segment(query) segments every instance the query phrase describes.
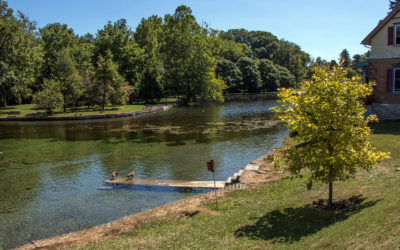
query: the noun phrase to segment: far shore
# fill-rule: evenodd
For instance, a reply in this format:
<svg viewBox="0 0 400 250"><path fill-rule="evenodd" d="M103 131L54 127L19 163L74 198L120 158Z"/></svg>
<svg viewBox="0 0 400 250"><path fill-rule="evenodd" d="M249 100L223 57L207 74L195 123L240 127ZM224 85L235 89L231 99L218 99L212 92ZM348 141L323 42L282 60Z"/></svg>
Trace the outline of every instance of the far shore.
<svg viewBox="0 0 400 250"><path fill-rule="evenodd" d="M121 117L134 116L152 113L165 111L171 108L175 107L180 106L179 102L174 104L162 105L148 108L131 112L125 112L119 113L119 112L107 114L91 115L85 115L63 116L55 116L33 117L8 117L0 118L0 121L49 121L72 120L80 120L99 119L116 118Z"/></svg>
<svg viewBox="0 0 400 250"><path fill-rule="evenodd" d="M104 112L77 112L61 113L53 116L43 115L44 111L40 113L32 111L34 106L32 105L23 105L11 106L10 110L0 109L0 122L5 121L52 121L75 120L103 119L133 116L165 111L183 104L179 102L173 102L173 103L150 105L148 108L144 105L132 105L136 107L123 106L122 108L113 108ZM271 93L255 94L233 94L225 95L224 98L226 102L237 101L272 100L277 98L276 92L269 92ZM8 116L4 116L4 114L8 114ZM86 115L85 113L89 114L91 115Z"/></svg>

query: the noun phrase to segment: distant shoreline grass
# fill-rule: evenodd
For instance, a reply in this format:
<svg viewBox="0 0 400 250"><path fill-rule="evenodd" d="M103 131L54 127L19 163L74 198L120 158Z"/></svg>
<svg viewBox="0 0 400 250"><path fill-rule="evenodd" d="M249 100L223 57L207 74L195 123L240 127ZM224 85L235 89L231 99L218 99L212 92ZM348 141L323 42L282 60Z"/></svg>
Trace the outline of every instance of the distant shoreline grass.
<svg viewBox="0 0 400 250"><path fill-rule="evenodd" d="M47 114L46 110L38 110L34 104L27 104L15 105L7 106L7 108L0 108L0 118L41 118L64 117L90 116L116 114L131 113L137 111L144 110L151 107L156 107L164 105L172 104L177 102L177 98L170 98L168 99L163 99L164 102L157 103L153 105L147 105L143 103L130 104L114 106L107 105L104 111L101 111L101 106L96 106L89 108L84 106L80 107L72 108L67 108L67 112L63 112L63 108L59 108L53 111L53 114L49 115Z"/></svg>
<svg viewBox="0 0 400 250"><path fill-rule="evenodd" d="M31 104L11 105L6 108L0 107L0 121L5 118L59 118L63 118L85 116L92 116L107 115L129 113L144 110L150 107L155 107L165 105L172 104L180 102L183 98L162 98L159 103L152 104L138 103L122 105L111 106L111 105L106 106L104 111L101 111L101 106L94 106L89 108L85 106L71 108L67 108L67 112L63 112L63 108L59 108L53 111L54 112L50 115L47 114L46 110L38 109L36 108L35 104ZM235 97L247 97L267 95L273 95L277 92L264 92L255 94L251 93L230 93L223 96L227 97L230 100L236 100Z"/></svg>
<svg viewBox="0 0 400 250"><path fill-rule="evenodd" d="M107 106L103 112L97 108L89 108L91 109L81 107L76 109L67 108L67 112L63 112L62 108L54 110L53 115L48 115L45 110L37 110L33 104L27 104L23 105L8 106L5 110L4 108L0 109L0 118L15 117L25 118L42 117L62 117L85 116L97 115L108 114L121 113L132 112L145 109L146 107L143 105L131 105L111 106Z"/></svg>

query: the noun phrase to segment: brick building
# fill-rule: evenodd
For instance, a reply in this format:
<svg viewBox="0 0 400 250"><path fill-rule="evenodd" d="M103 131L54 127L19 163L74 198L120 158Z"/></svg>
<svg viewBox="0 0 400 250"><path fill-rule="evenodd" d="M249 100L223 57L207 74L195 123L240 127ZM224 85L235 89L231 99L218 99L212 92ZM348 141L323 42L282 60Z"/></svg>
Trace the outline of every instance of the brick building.
<svg viewBox="0 0 400 250"><path fill-rule="evenodd" d="M370 47L371 51L366 64L366 72L368 75L368 80L376 82L374 93L369 99L368 108L370 112L377 114L380 120L385 120L400 119L400 5L399 5L382 20L378 24L367 36L361 43L362 44Z"/></svg>

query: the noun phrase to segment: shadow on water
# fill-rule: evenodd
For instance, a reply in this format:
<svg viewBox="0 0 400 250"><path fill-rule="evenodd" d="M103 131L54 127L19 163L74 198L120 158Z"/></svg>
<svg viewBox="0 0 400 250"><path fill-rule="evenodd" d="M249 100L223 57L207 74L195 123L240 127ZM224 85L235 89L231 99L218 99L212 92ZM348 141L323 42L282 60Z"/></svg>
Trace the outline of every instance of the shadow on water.
<svg viewBox="0 0 400 250"><path fill-rule="evenodd" d="M259 218L252 218L255 219L259 219L253 224L244 226L237 229L234 233L236 237L247 237L251 239L271 240L275 243L293 243L299 241L303 237L314 234L326 227L345 220L351 216L360 212L364 209L373 206L381 200L374 201L364 202L355 206L340 210L316 210L310 205L306 205L302 207L292 208L287 208L280 210L274 210Z"/></svg>
<svg viewBox="0 0 400 250"><path fill-rule="evenodd" d="M173 187L159 186L137 185L127 185L125 184L113 186L112 184L108 185L104 185L96 189L99 191L110 191L121 190L142 191L146 191L170 193L192 194L200 194L205 193L211 191L213 191L213 189L196 188L187 188Z"/></svg>

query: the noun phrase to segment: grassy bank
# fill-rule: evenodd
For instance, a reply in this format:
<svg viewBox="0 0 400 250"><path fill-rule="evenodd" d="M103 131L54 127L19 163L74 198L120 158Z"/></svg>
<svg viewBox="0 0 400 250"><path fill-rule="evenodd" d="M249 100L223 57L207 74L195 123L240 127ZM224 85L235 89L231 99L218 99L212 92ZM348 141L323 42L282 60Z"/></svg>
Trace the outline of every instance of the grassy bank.
<svg viewBox="0 0 400 250"><path fill-rule="evenodd" d="M125 113L132 112L145 109L147 107L143 104L132 104L116 106L110 106L106 107L104 111L100 111L100 107L93 108L89 108L83 107L72 109L68 107L67 112L63 112L62 108L55 110L52 115L48 115L45 110L37 110L33 104L25 104L27 105L22 105L8 106L6 109L2 108L0 110L0 118L13 117L20 117L24 118L35 117L59 117L82 116L99 115L110 114Z"/></svg>
<svg viewBox="0 0 400 250"><path fill-rule="evenodd" d="M375 133L372 137L372 142L381 150L392 152L392 158L379 166L370 173L359 173L356 178L346 182L334 183L334 198L348 198L352 196L360 196L364 201L354 207L338 211L317 211L311 205L312 201L322 198L327 198L327 185L319 184L314 185L312 191L306 191L305 184L306 180L287 178L271 184L264 184L253 190L241 190L230 193L226 199L221 203L218 215L201 212L181 218L171 217L159 222L144 225L114 239L85 246L84 249L135 249L142 245L146 249L178 249L189 248L212 249L274 249L287 248L291 249L326 248L340 249L345 248L366 248L397 249L400 245L400 173L394 170L400 166L400 128L400 122L384 122L374 126ZM207 208L214 209L214 205L208 205Z"/></svg>

